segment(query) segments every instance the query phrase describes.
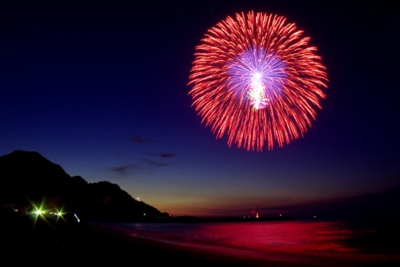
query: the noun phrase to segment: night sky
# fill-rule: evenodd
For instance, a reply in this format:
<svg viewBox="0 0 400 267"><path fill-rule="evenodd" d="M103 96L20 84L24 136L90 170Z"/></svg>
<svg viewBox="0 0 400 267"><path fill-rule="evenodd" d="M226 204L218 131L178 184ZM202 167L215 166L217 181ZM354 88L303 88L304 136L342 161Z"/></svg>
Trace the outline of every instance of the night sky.
<svg viewBox="0 0 400 267"><path fill-rule="evenodd" d="M36 151L65 170L71 176L80 175L89 183L107 180L117 184L132 196L172 215L227 215L246 214L255 209L271 214L288 206L304 206L400 188L400 114L399 110L400 12L394 1L373 1L350 4L344 1L274 1L167 1L163 4L150 1L134 3L111 1L99 1L74 4L70 1L33 2L1 1L0 8L0 156L16 150ZM251 10L282 15L311 37L310 45L317 46L329 79L326 99L321 101L322 108L305 136L279 148L276 144L272 151L253 152L227 146L227 138L217 139L191 106L189 76L196 47L207 30L230 15Z"/></svg>

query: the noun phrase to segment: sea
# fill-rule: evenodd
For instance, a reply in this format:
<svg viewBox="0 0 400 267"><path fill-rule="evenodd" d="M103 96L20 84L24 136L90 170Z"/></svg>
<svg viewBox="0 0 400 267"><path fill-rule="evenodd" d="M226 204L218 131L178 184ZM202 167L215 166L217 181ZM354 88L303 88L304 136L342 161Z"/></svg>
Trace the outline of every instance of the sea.
<svg viewBox="0 0 400 267"><path fill-rule="evenodd" d="M330 266L400 266L400 225L397 220L375 220L344 220L330 221L308 220L233 222L173 223L101 223L102 226L107 227L124 234L139 238L195 249L239 257L252 259L305 262L319 260L324 267L326 262Z"/></svg>

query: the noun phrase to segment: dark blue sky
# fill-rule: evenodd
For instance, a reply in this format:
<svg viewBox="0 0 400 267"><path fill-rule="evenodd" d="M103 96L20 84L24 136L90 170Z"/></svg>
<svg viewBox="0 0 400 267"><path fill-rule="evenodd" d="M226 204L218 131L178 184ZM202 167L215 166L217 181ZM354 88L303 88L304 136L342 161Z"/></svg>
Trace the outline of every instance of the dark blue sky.
<svg viewBox="0 0 400 267"><path fill-rule="evenodd" d="M389 1L371 1L367 4L349 4L345 1L322 1L318 5L311 1L220 1L169 1L163 4L149 3L128 4L123 2L99 1L74 4L69 1L41 2L2 1L0 5L0 154L4 155L18 149L38 152L53 162L61 165L68 174L81 176L89 182L108 180L117 184L134 197L173 215L191 214L196 215L245 214L254 209L277 211L276 207L303 205L400 188L400 114L399 110L400 10ZM321 102L323 109L318 111L317 119L304 137L273 151L252 152L227 146L227 138L216 140L210 129L204 126L192 107L187 85L195 47L208 29L229 15L250 11L281 14L311 37L311 45L317 46L329 79L326 99Z"/></svg>

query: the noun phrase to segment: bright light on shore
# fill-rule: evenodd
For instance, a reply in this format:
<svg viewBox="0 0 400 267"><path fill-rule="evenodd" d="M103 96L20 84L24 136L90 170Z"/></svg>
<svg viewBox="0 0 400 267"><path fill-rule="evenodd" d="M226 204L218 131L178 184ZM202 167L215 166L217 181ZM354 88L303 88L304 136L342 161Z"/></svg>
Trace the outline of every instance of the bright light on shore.
<svg viewBox="0 0 400 267"><path fill-rule="evenodd" d="M36 215L40 215L45 213L45 212L39 209L38 208L35 212Z"/></svg>

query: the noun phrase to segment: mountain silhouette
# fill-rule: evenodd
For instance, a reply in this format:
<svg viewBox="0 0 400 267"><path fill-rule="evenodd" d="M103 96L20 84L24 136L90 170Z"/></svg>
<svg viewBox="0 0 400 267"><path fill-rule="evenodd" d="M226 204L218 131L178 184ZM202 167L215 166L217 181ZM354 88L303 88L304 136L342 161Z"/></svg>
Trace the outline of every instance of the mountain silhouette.
<svg viewBox="0 0 400 267"><path fill-rule="evenodd" d="M16 150L12 153L0 156L0 206L4 209L9 208L13 208L21 210L31 210L39 207L59 210L70 211L78 214L81 219L100 221L128 221L149 220L161 217L168 217L168 213L162 213L157 209L143 202L136 200L123 190L116 184L105 181L94 183L89 183L79 176L72 177L65 172L60 165L53 163L36 152Z"/></svg>

